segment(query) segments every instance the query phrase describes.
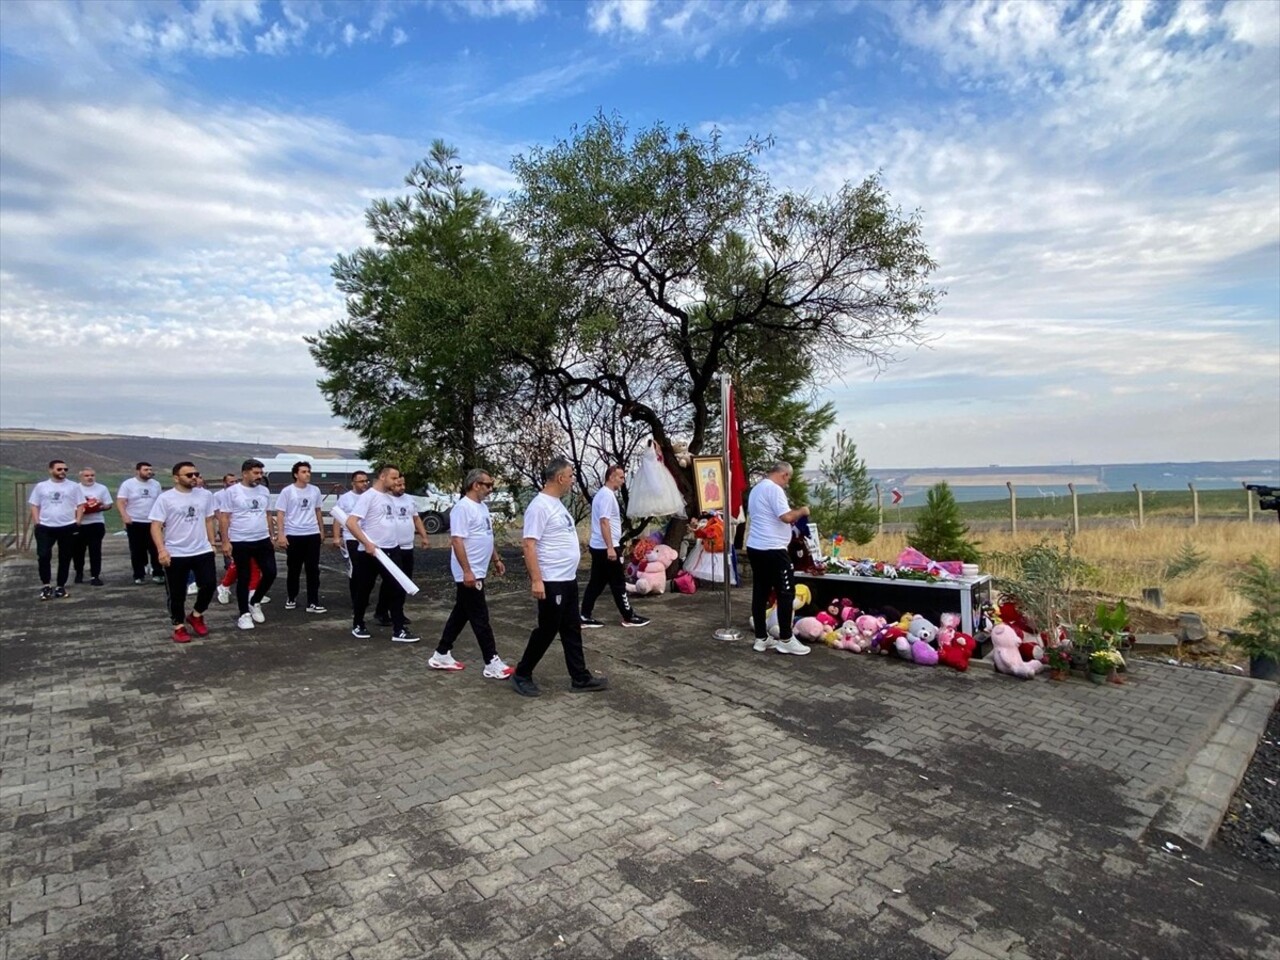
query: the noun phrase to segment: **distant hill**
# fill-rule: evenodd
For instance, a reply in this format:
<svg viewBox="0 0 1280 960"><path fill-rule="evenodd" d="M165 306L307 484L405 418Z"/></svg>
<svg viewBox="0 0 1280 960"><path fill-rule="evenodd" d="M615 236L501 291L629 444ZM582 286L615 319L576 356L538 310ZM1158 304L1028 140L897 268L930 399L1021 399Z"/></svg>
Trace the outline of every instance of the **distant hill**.
<svg viewBox="0 0 1280 960"><path fill-rule="evenodd" d="M66 461L73 472L84 466L93 466L102 476L132 474L136 461L145 460L153 464L158 474L166 475L171 464L184 460L194 461L208 477L228 472L238 473L242 461L248 457L268 458L282 454L296 453L314 460L358 457L358 451L347 448L323 448L301 445L223 442L12 428L0 428L0 468L20 474L33 474L43 479L50 459L60 458Z"/></svg>

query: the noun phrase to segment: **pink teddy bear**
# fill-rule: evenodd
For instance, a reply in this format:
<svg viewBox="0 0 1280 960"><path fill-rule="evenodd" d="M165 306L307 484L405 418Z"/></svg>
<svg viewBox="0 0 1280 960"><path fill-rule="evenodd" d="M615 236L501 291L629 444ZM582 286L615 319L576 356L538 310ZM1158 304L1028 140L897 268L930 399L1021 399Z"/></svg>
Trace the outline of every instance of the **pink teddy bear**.
<svg viewBox="0 0 1280 960"><path fill-rule="evenodd" d="M1024 661L1019 650L1020 639L1014 629L1006 623L999 623L991 630L991 638L993 649L992 658L996 671L1026 679L1030 679L1043 670L1044 664L1039 660Z"/></svg>

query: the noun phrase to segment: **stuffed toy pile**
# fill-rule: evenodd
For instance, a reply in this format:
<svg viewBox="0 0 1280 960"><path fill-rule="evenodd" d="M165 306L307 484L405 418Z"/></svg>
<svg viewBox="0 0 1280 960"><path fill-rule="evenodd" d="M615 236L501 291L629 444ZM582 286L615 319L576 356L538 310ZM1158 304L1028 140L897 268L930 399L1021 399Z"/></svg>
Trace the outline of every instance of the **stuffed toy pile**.
<svg viewBox="0 0 1280 960"><path fill-rule="evenodd" d="M942 614L940 627L937 638L939 662L961 672L967 671L970 660L976 650L976 642L973 637L959 631L960 617L953 613Z"/></svg>

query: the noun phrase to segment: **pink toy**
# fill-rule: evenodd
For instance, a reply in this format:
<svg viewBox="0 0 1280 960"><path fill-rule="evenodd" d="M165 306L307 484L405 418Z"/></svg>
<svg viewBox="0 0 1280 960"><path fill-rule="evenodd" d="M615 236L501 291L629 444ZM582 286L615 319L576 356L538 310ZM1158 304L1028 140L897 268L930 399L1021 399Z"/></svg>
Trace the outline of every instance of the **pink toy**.
<svg viewBox="0 0 1280 960"><path fill-rule="evenodd" d="M1007 624L1001 623L995 626L991 633L993 648L992 657L995 669L998 672L1029 679L1043 670L1044 664L1037 660L1023 661L1019 649L1019 639L1014 629Z"/></svg>
<svg viewBox="0 0 1280 960"><path fill-rule="evenodd" d="M837 640L834 646L839 649L855 653L863 653L869 646L869 638L864 640L860 630L855 622L851 620L843 623L839 631Z"/></svg>
<svg viewBox="0 0 1280 960"><path fill-rule="evenodd" d="M838 621L829 612L823 611L815 614L815 619L819 620L827 630L833 629L838 625Z"/></svg>
<svg viewBox="0 0 1280 960"><path fill-rule="evenodd" d="M793 624L793 636L805 642L812 642L822 639L828 629L817 616L802 617Z"/></svg>
<svg viewBox="0 0 1280 960"><path fill-rule="evenodd" d="M858 628L863 645L863 650L869 650L874 636L885 624L885 620L866 614L857 617L855 622Z"/></svg>

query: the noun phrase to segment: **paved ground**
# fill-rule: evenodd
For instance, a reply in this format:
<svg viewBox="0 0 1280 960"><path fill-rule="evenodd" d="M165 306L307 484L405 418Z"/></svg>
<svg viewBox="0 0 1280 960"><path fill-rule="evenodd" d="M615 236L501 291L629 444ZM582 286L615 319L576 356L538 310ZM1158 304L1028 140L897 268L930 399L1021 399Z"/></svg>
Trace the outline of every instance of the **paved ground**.
<svg viewBox="0 0 1280 960"><path fill-rule="evenodd" d="M447 675L425 669L429 647L352 640L336 574L324 594L335 612L320 619L282 610L280 589L261 629L236 632L227 608L215 608L213 636L183 648L168 642L159 587L77 588L67 601L34 602L30 563L0 565L0 878L0 958L495 957L843 957L1280 957L1276 875L1162 832L1221 788L1275 702L1274 684L1140 663L1126 687L1002 679L980 665L966 674L821 650L804 659L760 654L709 638L721 610L718 594L653 598L642 608L655 622L643 631L610 627L587 634L590 664L615 684L607 694L572 695L555 649L539 671L544 697L529 701L480 675L470 634L459 644L472 669ZM515 589L492 600L502 652L514 660L527 633L532 604ZM430 638L444 618L440 599L417 598L410 614ZM110 553L107 576L124 583L123 557Z"/></svg>

